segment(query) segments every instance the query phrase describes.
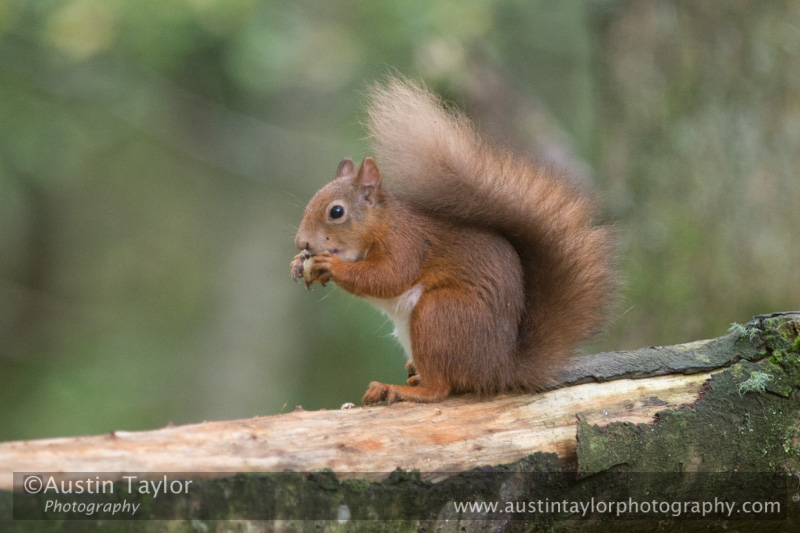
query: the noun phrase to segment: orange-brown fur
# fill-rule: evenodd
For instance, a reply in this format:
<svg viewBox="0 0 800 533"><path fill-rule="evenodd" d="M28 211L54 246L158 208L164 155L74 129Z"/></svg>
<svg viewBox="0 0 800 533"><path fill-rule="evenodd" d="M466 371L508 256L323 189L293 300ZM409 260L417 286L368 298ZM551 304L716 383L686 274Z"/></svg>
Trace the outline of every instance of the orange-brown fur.
<svg viewBox="0 0 800 533"><path fill-rule="evenodd" d="M561 360L602 327L617 279L612 265L613 240L608 226L593 226L594 202L564 178L483 143L463 114L445 108L437 98L411 82L394 79L372 91L368 125L377 157L391 184L384 190L381 172L372 158L366 158L357 172L349 159L341 162L336 179L318 192L308 205L295 243L313 254L312 277L323 282L332 280L347 291L358 296L386 299L395 298L421 283L422 291L410 315L411 366L407 386L372 383L364 397L364 404L385 400L436 401L458 392L494 393L513 390L531 391L546 388ZM330 219L330 206L346 205L345 219Z"/></svg>

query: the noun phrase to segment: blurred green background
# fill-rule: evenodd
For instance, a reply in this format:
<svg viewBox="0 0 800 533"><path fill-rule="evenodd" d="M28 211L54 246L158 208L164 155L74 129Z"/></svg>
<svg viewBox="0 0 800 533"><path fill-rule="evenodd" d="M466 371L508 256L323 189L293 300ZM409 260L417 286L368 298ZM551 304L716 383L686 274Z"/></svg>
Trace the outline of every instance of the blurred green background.
<svg viewBox="0 0 800 533"><path fill-rule="evenodd" d="M393 69L419 79L463 108L496 139L565 169L599 189L606 214L620 229L622 267L627 286L608 332L586 349L621 349L682 342L723 334L732 321L745 322L752 314L800 308L800 3L793 1L487 1L69 0L0 0L0 440L84 434L277 413L294 409L338 408L345 401L358 402L370 379L402 382L404 359L383 316L337 288L304 290L289 278L294 230L312 193L332 177L340 158L369 155L361 124L364 89Z"/></svg>

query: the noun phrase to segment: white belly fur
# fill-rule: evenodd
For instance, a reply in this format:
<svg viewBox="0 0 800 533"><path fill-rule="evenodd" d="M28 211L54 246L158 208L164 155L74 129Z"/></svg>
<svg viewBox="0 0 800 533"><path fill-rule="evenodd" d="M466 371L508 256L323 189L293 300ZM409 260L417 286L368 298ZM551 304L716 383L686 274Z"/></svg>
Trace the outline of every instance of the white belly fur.
<svg viewBox="0 0 800 533"><path fill-rule="evenodd" d="M422 283L413 287L394 299L382 299L370 297L364 298L369 302L384 313L394 323L395 329L393 333L405 351L406 356L409 361L412 359L412 354L410 340L410 315L418 302L423 290Z"/></svg>

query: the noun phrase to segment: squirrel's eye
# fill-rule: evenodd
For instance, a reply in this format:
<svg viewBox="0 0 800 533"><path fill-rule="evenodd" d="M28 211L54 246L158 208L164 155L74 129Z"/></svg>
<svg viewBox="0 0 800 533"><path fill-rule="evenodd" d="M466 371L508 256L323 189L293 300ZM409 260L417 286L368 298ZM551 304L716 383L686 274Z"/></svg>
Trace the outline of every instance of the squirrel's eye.
<svg viewBox="0 0 800 533"><path fill-rule="evenodd" d="M329 215L331 219L336 219L340 218L344 215L344 211L345 212L343 207L339 205L334 205L330 210L330 211Z"/></svg>

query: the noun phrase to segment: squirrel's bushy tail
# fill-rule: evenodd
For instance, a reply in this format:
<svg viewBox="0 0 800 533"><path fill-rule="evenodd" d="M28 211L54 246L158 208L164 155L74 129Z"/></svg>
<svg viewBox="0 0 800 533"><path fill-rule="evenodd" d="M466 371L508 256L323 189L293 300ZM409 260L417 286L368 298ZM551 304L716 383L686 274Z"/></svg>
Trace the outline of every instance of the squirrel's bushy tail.
<svg viewBox="0 0 800 533"><path fill-rule="evenodd" d="M374 87L370 94L367 125L377 159L393 192L428 213L465 224L494 229L510 241L520 256L525 276L526 310L520 330L519 351L521 369L518 389L537 390L547 387L561 358L572 354L576 346L598 332L605 323L617 281L614 266L614 240L609 226L593 226L594 202L567 179L484 142L464 115L443 105L440 99L412 81L390 78L385 84Z"/></svg>

